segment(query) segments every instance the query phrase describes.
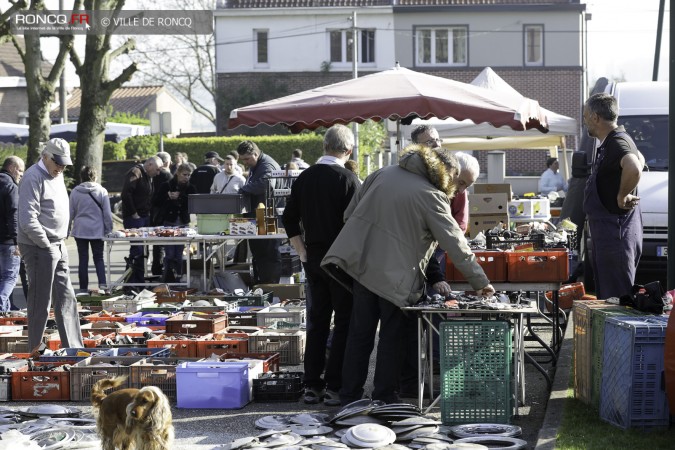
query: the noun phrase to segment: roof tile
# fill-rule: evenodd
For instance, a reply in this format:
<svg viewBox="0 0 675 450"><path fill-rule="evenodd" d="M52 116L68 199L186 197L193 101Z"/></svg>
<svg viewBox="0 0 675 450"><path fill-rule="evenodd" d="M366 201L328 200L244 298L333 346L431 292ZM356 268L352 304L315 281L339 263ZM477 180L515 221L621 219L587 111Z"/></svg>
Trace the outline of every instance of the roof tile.
<svg viewBox="0 0 675 450"><path fill-rule="evenodd" d="M130 87L123 87L114 91L109 102L113 112L121 112L138 115L142 117L147 117L149 104L153 101L158 94L164 90L163 86L135 86ZM72 119L79 118L82 92L80 88L74 88L67 101L68 117ZM51 118L59 117L59 109L58 107L51 111Z"/></svg>

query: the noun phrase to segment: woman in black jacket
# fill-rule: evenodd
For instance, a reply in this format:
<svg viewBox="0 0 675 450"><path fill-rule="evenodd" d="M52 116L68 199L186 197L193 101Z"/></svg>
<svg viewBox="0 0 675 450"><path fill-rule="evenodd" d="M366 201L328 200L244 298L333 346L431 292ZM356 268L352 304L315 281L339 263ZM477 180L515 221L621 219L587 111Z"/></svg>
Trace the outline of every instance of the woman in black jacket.
<svg viewBox="0 0 675 450"><path fill-rule="evenodd" d="M190 223L190 215L188 211L188 195L197 193L196 187L188 182L193 168L185 163L178 166L174 177L169 181L162 184L154 197L155 206L160 208L160 219L163 226L184 227ZM176 282L182 275L183 245L166 245L165 250L164 266L162 277L162 282Z"/></svg>

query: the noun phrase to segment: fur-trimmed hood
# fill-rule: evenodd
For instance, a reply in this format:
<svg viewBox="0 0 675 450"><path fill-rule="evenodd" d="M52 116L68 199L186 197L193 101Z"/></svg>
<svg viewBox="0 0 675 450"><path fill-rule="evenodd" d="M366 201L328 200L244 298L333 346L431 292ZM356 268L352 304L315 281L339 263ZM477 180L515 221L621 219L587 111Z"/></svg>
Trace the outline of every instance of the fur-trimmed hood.
<svg viewBox="0 0 675 450"><path fill-rule="evenodd" d="M450 198L454 197L456 188L454 182L457 173L452 173L443 160L439 152L444 152L445 150L437 150L421 145L414 144L406 147L405 152L401 157L399 161L399 166L407 171L418 174L428 179L435 187L443 192Z"/></svg>

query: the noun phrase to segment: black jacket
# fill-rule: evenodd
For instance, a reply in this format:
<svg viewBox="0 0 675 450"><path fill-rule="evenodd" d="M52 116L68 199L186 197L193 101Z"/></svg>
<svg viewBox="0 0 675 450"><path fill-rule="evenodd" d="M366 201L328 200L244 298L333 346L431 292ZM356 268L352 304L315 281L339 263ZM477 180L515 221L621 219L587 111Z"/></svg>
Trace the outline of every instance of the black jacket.
<svg viewBox="0 0 675 450"><path fill-rule="evenodd" d="M250 205L246 217L255 217L255 210L260 203L266 204L266 195L268 186L273 190L276 186L276 180L268 177L271 171L276 170L280 170L279 164L271 157L263 153L261 153L256 166L250 169L248 178L245 185L240 189L240 193L244 194L248 200Z"/></svg>
<svg viewBox="0 0 675 450"><path fill-rule="evenodd" d="M191 175L189 183L195 186L198 194L209 194L215 176L219 173L219 169L215 166L210 164L205 164L196 168Z"/></svg>
<svg viewBox="0 0 675 450"><path fill-rule="evenodd" d="M151 211L151 204L153 191L152 180L148 175L141 163L128 171L125 178L121 196L122 202L123 218L127 218L133 216L136 212L141 217L148 217Z"/></svg>
<svg viewBox="0 0 675 450"><path fill-rule="evenodd" d="M18 196L18 186L11 174L5 170L0 170L0 210L1 214L0 223L0 243L5 244L17 244L17 226Z"/></svg>
<svg viewBox="0 0 675 450"><path fill-rule="evenodd" d="M197 193L196 187L189 183L185 185L178 185L176 177L162 184L159 189L154 198L154 202L153 206L160 209L160 213L158 217L159 224L174 224L179 221L183 225L187 225L190 221L190 215L188 211L188 195ZM179 198L175 200L169 199L168 193L176 191L180 193Z"/></svg>

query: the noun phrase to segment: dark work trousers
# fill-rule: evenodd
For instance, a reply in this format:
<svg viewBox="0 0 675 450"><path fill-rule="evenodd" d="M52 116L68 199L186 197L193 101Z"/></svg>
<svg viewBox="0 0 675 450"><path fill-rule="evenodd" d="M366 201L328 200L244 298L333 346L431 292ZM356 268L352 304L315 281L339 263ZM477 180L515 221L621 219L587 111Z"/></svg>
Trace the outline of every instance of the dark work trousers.
<svg viewBox="0 0 675 450"><path fill-rule="evenodd" d="M343 362L352 309L353 299L352 294L344 287L326 273L320 266L321 261L327 250L316 252L308 248L308 261L303 264L312 299L307 306L307 332L304 361L304 367L305 371L304 380L306 386L320 389L326 386L330 391L338 392L342 385L342 378ZM335 314L333 335L329 355L326 362L326 351L333 313ZM325 365L325 373L323 381L321 377Z"/></svg>
<svg viewBox="0 0 675 450"><path fill-rule="evenodd" d="M597 166L603 161L600 155L596 160L596 166L587 182L584 205L591 233L592 245L593 270L595 279L596 295L598 299L606 299L610 297L620 297L631 293L635 278L636 268L640 258L642 250L643 229L640 205L620 215L610 213L603 205L597 191Z"/></svg>
<svg viewBox="0 0 675 450"><path fill-rule="evenodd" d="M145 282L145 271L144 246L140 245L134 245L132 240L130 247L129 257L127 263L132 269L131 275L127 281L127 283L137 283L141 284ZM149 217L148 216L135 219L131 217L123 218L123 225L126 229L148 227L149 225Z"/></svg>
<svg viewBox="0 0 675 450"><path fill-rule="evenodd" d="M281 239L249 239L249 246L252 256L254 284L267 283L279 283L281 275L281 256L279 250Z"/></svg>
<svg viewBox="0 0 675 450"><path fill-rule="evenodd" d="M106 276L104 258L104 243L102 239L89 239L75 238L78 252L78 274L80 290L85 292L88 288L89 280L88 272L89 268L89 247L91 246L92 252L92 256L96 272L99 287L106 286Z"/></svg>
<svg viewBox="0 0 675 450"><path fill-rule="evenodd" d="M354 280L353 287L354 300L345 354L349 363L343 365L343 383L339 394L343 406L362 398L368 373L370 355L374 347L374 341L379 321L380 324L379 339L374 380L373 399L389 403L399 400L396 393L402 358L401 354L403 345L405 323L408 318L398 307L389 301L376 295Z"/></svg>

